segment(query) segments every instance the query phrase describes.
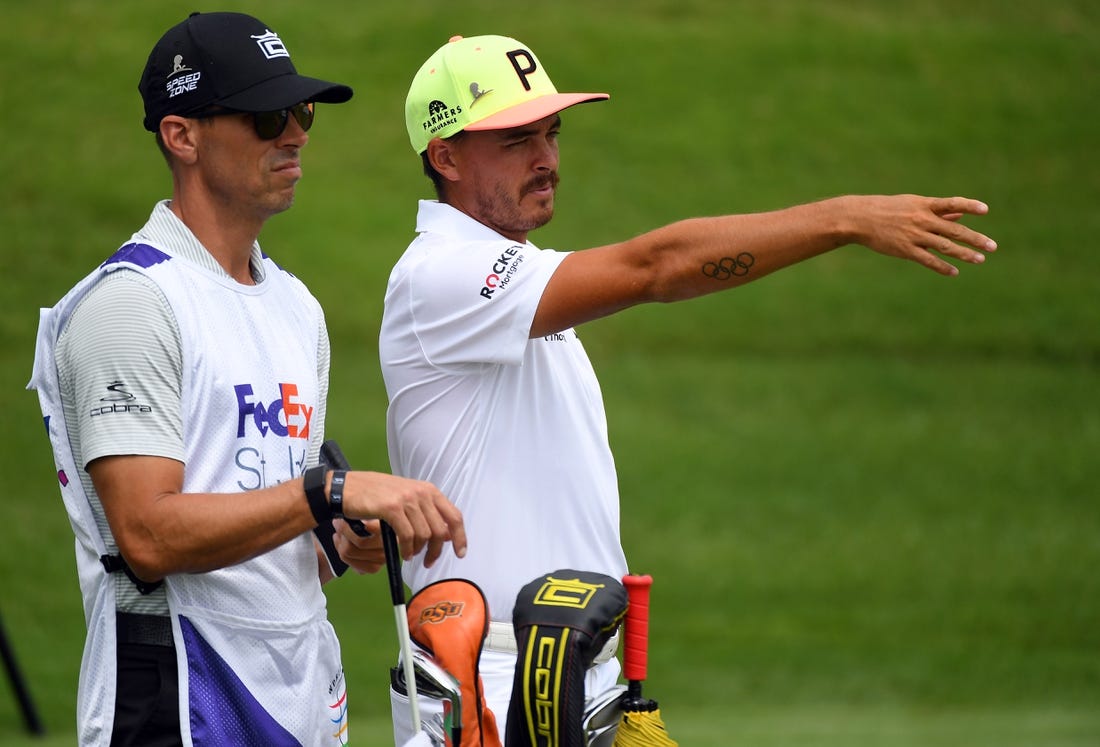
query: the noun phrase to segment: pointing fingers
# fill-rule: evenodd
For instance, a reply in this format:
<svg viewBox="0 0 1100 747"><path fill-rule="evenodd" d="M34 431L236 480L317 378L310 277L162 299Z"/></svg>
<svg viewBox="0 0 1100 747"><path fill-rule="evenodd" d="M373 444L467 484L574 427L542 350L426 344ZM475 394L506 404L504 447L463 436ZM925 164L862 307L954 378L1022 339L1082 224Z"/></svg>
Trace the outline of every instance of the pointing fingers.
<svg viewBox="0 0 1100 747"><path fill-rule="evenodd" d="M908 214L907 227L909 250L902 249L898 256L905 256L943 275L952 276L958 274L958 269L943 258L954 259L978 265L985 261L985 253L997 250L997 243L987 236L964 225L959 221L966 215L985 215L989 208L984 202L962 197L942 198L916 198L916 204L909 202L916 210ZM915 196L898 196L901 200L907 201Z"/></svg>
<svg viewBox="0 0 1100 747"><path fill-rule="evenodd" d="M962 214L983 215L989 212L988 205L978 200L960 197L951 197L949 198L933 198L930 206L933 212L941 216L946 216L952 214Z"/></svg>

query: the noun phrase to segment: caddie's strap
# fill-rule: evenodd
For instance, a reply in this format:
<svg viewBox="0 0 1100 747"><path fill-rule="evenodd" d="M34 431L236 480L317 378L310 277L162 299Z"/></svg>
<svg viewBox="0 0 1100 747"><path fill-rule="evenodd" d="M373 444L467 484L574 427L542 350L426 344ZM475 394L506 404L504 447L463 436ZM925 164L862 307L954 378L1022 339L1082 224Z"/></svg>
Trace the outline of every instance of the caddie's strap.
<svg viewBox="0 0 1100 747"><path fill-rule="evenodd" d="M519 653L512 624L496 621L491 621L484 645L485 650L508 653ZM593 664L603 664L615 657L619 646L620 632L616 631L596 656Z"/></svg>
<svg viewBox="0 0 1100 747"><path fill-rule="evenodd" d="M146 582L136 576L121 555L116 554L112 555L105 554L100 557L100 561L108 574L122 571L134 585L142 595L146 595L150 594L156 590L163 584L163 580L159 580L154 582Z"/></svg>
<svg viewBox="0 0 1100 747"><path fill-rule="evenodd" d="M327 525L333 517L333 508L326 493L326 480L329 470L324 464L311 467L304 472L303 478L304 491L306 495L310 510L318 525Z"/></svg>
<svg viewBox="0 0 1100 747"><path fill-rule="evenodd" d="M167 616L116 612L116 641L121 644L128 644L149 645L163 647L173 647L174 643L171 622Z"/></svg>

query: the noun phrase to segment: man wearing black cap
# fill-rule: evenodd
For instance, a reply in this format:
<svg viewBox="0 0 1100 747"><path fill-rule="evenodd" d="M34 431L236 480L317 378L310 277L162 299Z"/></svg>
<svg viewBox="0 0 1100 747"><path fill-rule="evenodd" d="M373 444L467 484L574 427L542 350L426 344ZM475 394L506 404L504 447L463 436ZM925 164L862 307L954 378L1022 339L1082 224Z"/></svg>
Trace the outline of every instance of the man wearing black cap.
<svg viewBox="0 0 1100 747"><path fill-rule="evenodd" d="M256 18L234 13L194 14L168 31L153 48L140 82L146 129L154 133L172 172L172 199L157 203L146 225L51 309L43 309L31 385L39 394L72 527L88 631L77 696L80 745L347 744L347 701L338 641L327 619L321 584L334 575L318 540L323 539L363 570L377 569L377 555L354 543L343 517L390 522L407 558L421 552L430 565L450 541L457 555L466 552L462 516L433 485L383 474L348 471L342 481L317 464L324 430L330 347L321 308L302 283L264 256L256 240L267 218L291 206L316 103L344 103L353 95L350 87L298 75L282 39Z"/></svg>

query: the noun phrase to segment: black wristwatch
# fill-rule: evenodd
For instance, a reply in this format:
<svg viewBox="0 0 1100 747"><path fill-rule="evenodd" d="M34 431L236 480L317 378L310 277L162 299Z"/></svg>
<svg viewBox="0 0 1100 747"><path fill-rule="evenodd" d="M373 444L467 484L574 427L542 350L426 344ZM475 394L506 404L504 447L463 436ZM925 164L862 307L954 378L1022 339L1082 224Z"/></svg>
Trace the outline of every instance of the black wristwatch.
<svg viewBox="0 0 1100 747"><path fill-rule="evenodd" d="M332 517L339 519L343 519L343 490L346 479L346 470L333 470L329 494L329 505Z"/></svg>

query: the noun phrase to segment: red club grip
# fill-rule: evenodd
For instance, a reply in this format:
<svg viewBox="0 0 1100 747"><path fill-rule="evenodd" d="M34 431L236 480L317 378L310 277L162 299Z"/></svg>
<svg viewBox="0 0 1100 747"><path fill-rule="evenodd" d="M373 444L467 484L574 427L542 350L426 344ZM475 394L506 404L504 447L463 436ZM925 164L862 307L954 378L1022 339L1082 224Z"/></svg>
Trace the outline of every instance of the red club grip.
<svg viewBox="0 0 1100 747"><path fill-rule="evenodd" d="M647 667L647 658L650 590L654 579L649 575L625 575L622 580L628 595L628 607L624 624L625 632L625 641L623 661L623 672L627 680L642 681L646 679Z"/></svg>

